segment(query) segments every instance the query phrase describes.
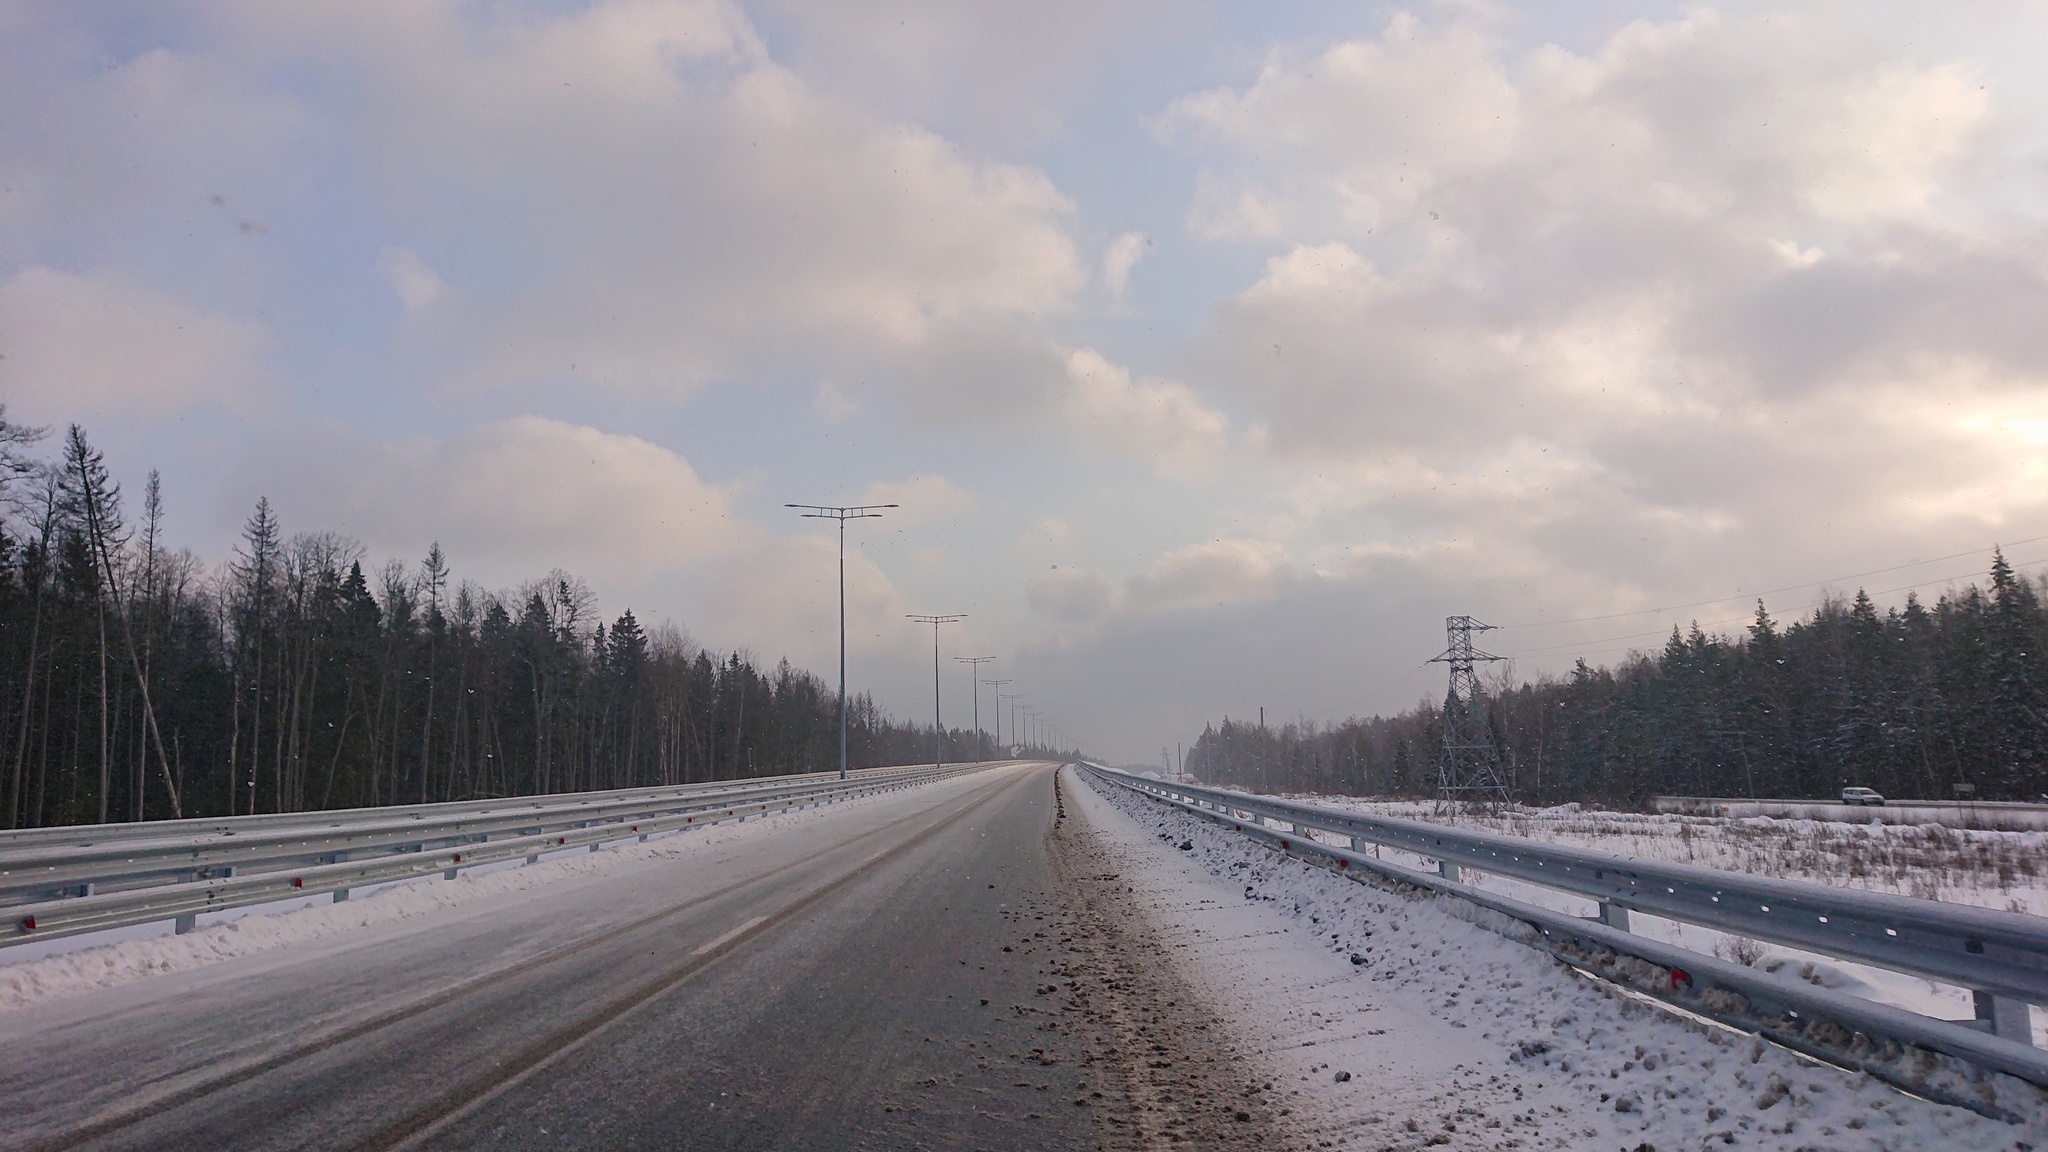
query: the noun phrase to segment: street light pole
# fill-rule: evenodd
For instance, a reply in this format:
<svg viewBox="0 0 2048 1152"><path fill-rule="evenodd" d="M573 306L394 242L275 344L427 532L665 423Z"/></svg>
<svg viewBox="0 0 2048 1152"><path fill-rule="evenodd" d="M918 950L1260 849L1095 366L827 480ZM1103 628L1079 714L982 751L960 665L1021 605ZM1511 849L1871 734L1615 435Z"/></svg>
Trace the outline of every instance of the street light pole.
<svg viewBox="0 0 2048 1152"><path fill-rule="evenodd" d="M1015 701L1025 698L1026 694L1020 693L1016 694L1005 694L999 695L999 699L1010 701L1013 741L1019 741L1021 746L1021 739L1017 722L1018 718L1017 714L1018 706Z"/></svg>
<svg viewBox="0 0 2048 1152"><path fill-rule="evenodd" d="M943 614L939 615L911 614L905 618L921 623L930 623L934 630L933 658L934 664L935 768L935 771L943 766L943 729L940 716L940 693L939 626L965 619L965 614Z"/></svg>
<svg viewBox="0 0 2048 1152"><path fill-rule="evenodd" d="M994 750L1000 754L1003 747L1000 735L1000 724L1002 709L1000 688L1015 681L1011 679L999 679L995 680L983 680L981 683L995 688L998 701L994 714L996 730Z"/></svg>
<svg viewBox="0 0 2048 1152"><path fill-rule="evenodd" d="M845 583L845 521L854 518L880 518L880 509L898 508L896 504L865 506L818 506L786 503L785 507L799 509L803 518L831 518L838 522L839 548L838 572L839 585L839 776L843 781L847 776L846 640Z"/></svg>
<svg viewBox="0 0 2048 1152"><path fill-rule="evenodd" d="M979 723L978 712L979 691L978 668L980 664L995 661L994 656L970 657L956 657L956 662L968 664L970 668L970 686L974 699L974 721L977 740L976 749L977 761L985 759L986 748L982 730Z"/></svg>

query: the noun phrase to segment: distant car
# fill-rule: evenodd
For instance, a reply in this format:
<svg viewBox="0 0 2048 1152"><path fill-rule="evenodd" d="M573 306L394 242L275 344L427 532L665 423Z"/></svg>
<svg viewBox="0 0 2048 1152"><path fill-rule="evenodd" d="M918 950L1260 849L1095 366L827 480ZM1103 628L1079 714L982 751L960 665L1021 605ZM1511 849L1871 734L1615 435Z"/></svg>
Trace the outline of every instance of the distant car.
<svg viewBox="0 0 2048 1152"><path fill-rule="evenodd" d="M1843 789L1841 795L1842 804L1852 806L1882 806L1886 803L1884 796L1868 787L1850 787Z"/></svg>

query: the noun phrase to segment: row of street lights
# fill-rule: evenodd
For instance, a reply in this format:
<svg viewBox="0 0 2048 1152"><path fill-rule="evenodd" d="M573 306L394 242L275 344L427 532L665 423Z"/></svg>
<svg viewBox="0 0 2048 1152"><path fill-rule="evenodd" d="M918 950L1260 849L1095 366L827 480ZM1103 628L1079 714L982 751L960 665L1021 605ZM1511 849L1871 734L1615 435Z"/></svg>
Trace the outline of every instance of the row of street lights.
<svg viewBox="0 0 2048 1152"><path fill-rule="evenodd" d="M899 507L895 504L852 506L826 506L786 503L806 518L834 519L838 523L840 646L839 671L839 777L847 778L846 632L845 591L845 523L849 519L880 518L882 511ZM1013 680L978 680L979 665L995 660L993 656L955 657L957 661L968 664L973 694L978 757L986 758L979 715L979 686L996 686L998 699L996 745L1001 746L1001 701L1010 700L1013 740L1018 730L1017 701L1024 698L1024 694L1002 694L999 689ZM966 619L966 614L910 614L906 619L933 625L935 769L943 764L943 727L940 706L940 684L939 627ZM1021 741L1027 745L1035 742L1041 732L1057 732L1026 706L1025 718L1033 727L1033 739Z"/></svg>

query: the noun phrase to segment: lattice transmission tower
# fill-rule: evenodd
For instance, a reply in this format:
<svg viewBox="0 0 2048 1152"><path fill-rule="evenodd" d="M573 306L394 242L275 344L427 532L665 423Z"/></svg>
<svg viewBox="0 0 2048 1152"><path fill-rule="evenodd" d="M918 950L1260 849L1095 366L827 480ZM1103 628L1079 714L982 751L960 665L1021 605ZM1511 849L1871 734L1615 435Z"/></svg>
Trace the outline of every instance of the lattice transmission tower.
<svg viewBox="0 0 2048 1152"><path fill-rule="evenodd" d="M1474 648L1473 633L1494 628L1462 614L1446 618L1448 649L1431 661L1449 664L1449 688L1443 712L1443 741L1439 761L1439 804L1448 805L1470 800L1506 804L1510 793L1500 771L1501 755L1484 712L1484 702L1475 668L1477 662L1497 662L1504 658Z"/></svg>

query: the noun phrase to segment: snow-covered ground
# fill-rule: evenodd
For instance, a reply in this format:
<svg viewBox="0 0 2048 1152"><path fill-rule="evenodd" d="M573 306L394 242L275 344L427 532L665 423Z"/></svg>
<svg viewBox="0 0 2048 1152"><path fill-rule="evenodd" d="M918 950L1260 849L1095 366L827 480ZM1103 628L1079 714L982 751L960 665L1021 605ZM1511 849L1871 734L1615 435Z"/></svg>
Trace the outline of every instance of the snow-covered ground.
<svg viewBox="0 0 2048 1152"><path fill-rule="evenodd" d="M1754 1038L1673 1016L1470 922L1454 900L1403 897L1302 863L1132 794L1100 795L1084 785L1072 791L1085 816L1123 849L1132 882L1177 944L1169 953L1241 1035L1281 1069L1316 1142L1370 1148L1559 1148L1970 1149L1980 1152L2048 1147L2048 1096L2005 1081L2004 1106L2026 1110L2027 1124L2011 1125L1901 1094L1873 1079L1815 1063Z"/></svg>
<svg viewBox="0 0 2048 1152"><path fill-rule="evenodd" d="M1371 815L1449 824L1604 852L1629 859L1667 861L2048 916L2048 832L1962 831L1941 827L1645 814L1583 809L1576 805L1493 814L1474 812L1443 814L1426 802L1365 800L1343 796L1297 795L1287 799ZM1631 930L1680 946L1775 971L1789 968L1816 984L1945 1019L1969 1019L1974 1012L1968 989L1633 912ZM1595 901L1467 868L1464 882L1547 908L1577 915L1594 915ZM2048 1009L2031 1009L2035 1043L2048 1048ZM1383 858L1414 867L1434 868L1434 861L1385 849Z"/></svg>
<svg viewBox="0 0 2048 1152"><path fill-rule="evenodd" d="M545 856L533 866L511 861L463 872L455 879L421 878L356 890L348 901L336 904L326 895L208 914L191 934L174 935L169 921L0 949L0 1013L76 994L282 948L371 926L420 917L552 883L706 853L708 849L822 819L848 808L891 801L893 793L839 801L826 806L682 830L643 843L624 841L593 852L581 848Z"/></svg>
<svg viewBox="0 0 2048 1152"><path fill-rule="evenodd" d="M1431 803L1309 795L1289 798L1374 815L1449 824L1612 853L1634 859L1668 861L2048 916L2048 833L1960 830L1934 824L1909 825L1866 822L1687 816L1584 809L1575 804L1552 808L1440 814Z"/></svg>

